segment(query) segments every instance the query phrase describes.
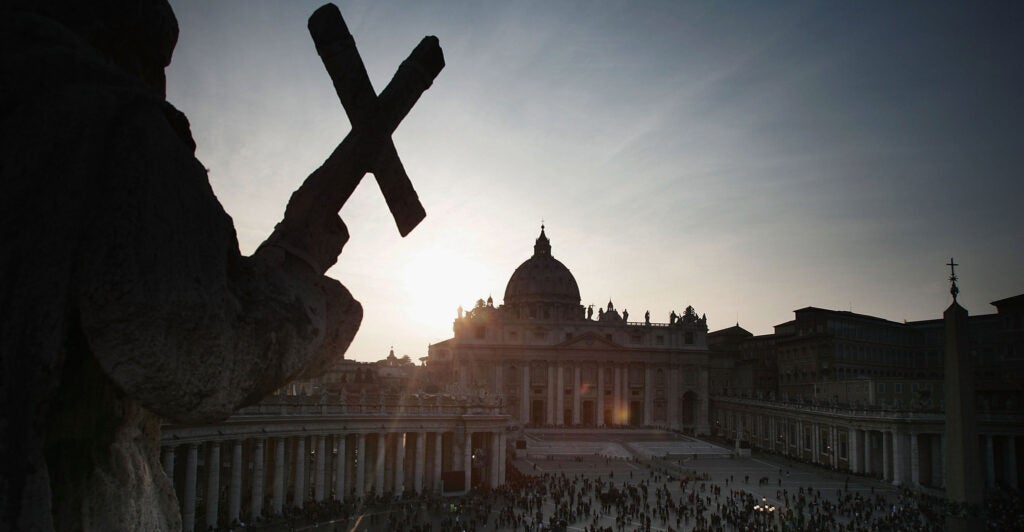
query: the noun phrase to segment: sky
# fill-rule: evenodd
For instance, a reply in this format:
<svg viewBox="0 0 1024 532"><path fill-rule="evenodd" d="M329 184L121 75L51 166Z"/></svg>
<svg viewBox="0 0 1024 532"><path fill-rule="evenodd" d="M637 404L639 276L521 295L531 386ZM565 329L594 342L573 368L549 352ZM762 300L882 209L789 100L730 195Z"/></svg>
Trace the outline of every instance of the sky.
<svg viewBox="0 0 1024 532"><path fill-rule="evenodd" d="M491 296L501 305L508 278L530 256L543 219L554 255L573 272L584 304L608 305L663 322L689 305L706 314L711 331L738 324L755 334L767 334L807 305L900 320L937 319L950 302L948 260L956 257L961 304L974 315L995 312L989 302L1024 293L1024 10L1021 3L872 2L404 1L339 1L377 93L424 35L438 36L447 65L392 136L428 216L409 236L401 238L371 174L340 212L352 236L329 276L341 281L364 306L363 323L345 358L378 361L393 347L397 356L425 357L428 345L450 338L457 308ZM172 1L181 30L168 74L168 100L187 115L214 192L234 221L242 253L249 254L274 230L290 195L348 133L349 124L305 26L319 2L233 1L208 2Z"/></svg>

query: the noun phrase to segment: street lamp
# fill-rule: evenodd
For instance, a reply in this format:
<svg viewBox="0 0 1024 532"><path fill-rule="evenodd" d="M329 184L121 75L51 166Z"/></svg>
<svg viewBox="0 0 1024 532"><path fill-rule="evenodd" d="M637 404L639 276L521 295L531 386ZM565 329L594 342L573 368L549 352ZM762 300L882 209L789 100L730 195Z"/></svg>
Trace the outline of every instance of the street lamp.
<svg viewBox="0 0 1024 532"><path fill-rule="evenodd" d="M769 530L772 528L771 524L774 523L775 512L776 508L772 505L768 505L765 497L762 497L761 504L756 504L753 509L755 510L757 516L758 528L762 530Z"/></svg>

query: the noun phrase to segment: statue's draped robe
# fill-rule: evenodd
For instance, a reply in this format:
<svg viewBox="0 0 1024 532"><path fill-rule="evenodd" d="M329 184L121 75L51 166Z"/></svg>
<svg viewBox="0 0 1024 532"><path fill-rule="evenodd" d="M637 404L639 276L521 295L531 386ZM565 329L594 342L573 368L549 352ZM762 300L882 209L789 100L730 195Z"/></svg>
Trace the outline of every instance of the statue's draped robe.
<svg viewBox="0 0 1024 532"><path fill-rule="evenodd" d="M362 309L343 286L277 248L267 246L251 258L241 256L231 220L213 194L204 167L196 159L187 120L164 99L58 22L29 14L0 17L0 345L3 359L0 379L0 529L160 530L181 528L174 492L159 465L159 415L178 422L214 421L256 400L300 374L312 374L343 354L360 324Z"/></svg>

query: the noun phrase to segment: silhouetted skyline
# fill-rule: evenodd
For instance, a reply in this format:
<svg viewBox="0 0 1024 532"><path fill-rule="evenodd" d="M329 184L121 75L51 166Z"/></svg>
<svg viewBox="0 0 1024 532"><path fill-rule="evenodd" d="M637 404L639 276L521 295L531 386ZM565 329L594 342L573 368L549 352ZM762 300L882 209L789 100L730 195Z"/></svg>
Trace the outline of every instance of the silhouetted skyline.
<svg viewBox="0 0 1024 532"><path fill-rule="evenodd" d="M1019 176L1024 160L1024 67L1016 55L1024 46L1022 7L728 3L723 5L613 2L417 3L339 2L377 92L423 35L438 35L448 64L393 137L428 217L408 238L400 239L376 185L366 180L341 213L353 236L330 275L341 280L364 305L364 322L346 358L380 360L393 344L398 355L425 356L427 344L449 338L456 309L492 295L498 305L513 269L529 256L543 218L554 255L576 275L584 305L608 303L658 322L689 305L706 314L712 331L738 323L759 335L805 306L850 310L896 321L938 318L950 300L945 262L956 256L963 306L973 314L994 312L987 302L1024 292L1024 187ZM289 195L349 131L348 122L306 30L306 19L322 2L173 3L182 33L168 75L168 100L187 114L214 191L235 223L243 253L251 253L280 219Z"/></svg>

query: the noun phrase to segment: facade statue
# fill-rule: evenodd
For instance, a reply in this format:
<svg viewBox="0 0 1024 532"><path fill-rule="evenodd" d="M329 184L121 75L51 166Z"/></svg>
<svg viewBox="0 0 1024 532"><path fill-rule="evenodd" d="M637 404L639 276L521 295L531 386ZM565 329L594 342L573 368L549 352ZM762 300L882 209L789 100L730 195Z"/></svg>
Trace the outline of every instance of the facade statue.
<svg viewBox="0 0 1024 532"><path fill-rule="evenodd" d="M629 322L628 321L628 316L629 314L627 309L624 309L623 312L623 321Z"/></svg>
<svg viewBox="0 0 1024 532"><path fill-rule="evenodd" d="M258 400L293 379L315 376L344 353L360 325L363 309L342 284L326 275L349 236L337 212L360 178L394 150L389 137L406 110L382 107L371 117L350 113L352 123L377 119L374 134L350 134L321 168L314 172L292 196L282 222L252 256L241 256L232 220L215 198L184 115L165 100L165 71L177 40L178 24L166 0L110 0L96 3L65 0L12 0L0 8L0 33L5 46L1 77L0 207L4 244L0 250L0 352L2 356L0 422L0 528L20 530L181 530L177 499L158 459L161 417L180 423L212 422ZM414 51L427 66L394 78L400 92L424 90L443 64L439 48ZM394 213L402 233L419 219ZM396 104L412 106L413 97Z"/></svg>
<svg viewBox="0 0 1024 532"><path fill-rule="evenodd" d="M650 325L650 311L648 310L646 311L645 312L645 323L646 325Z"/></svg>
<svg viewBox="0 0 1024 532"><path fill-rule="evenodd" d="M587 318L588 320L592 320L593 316L593 305L589 305L587 309Z"/></svg>

